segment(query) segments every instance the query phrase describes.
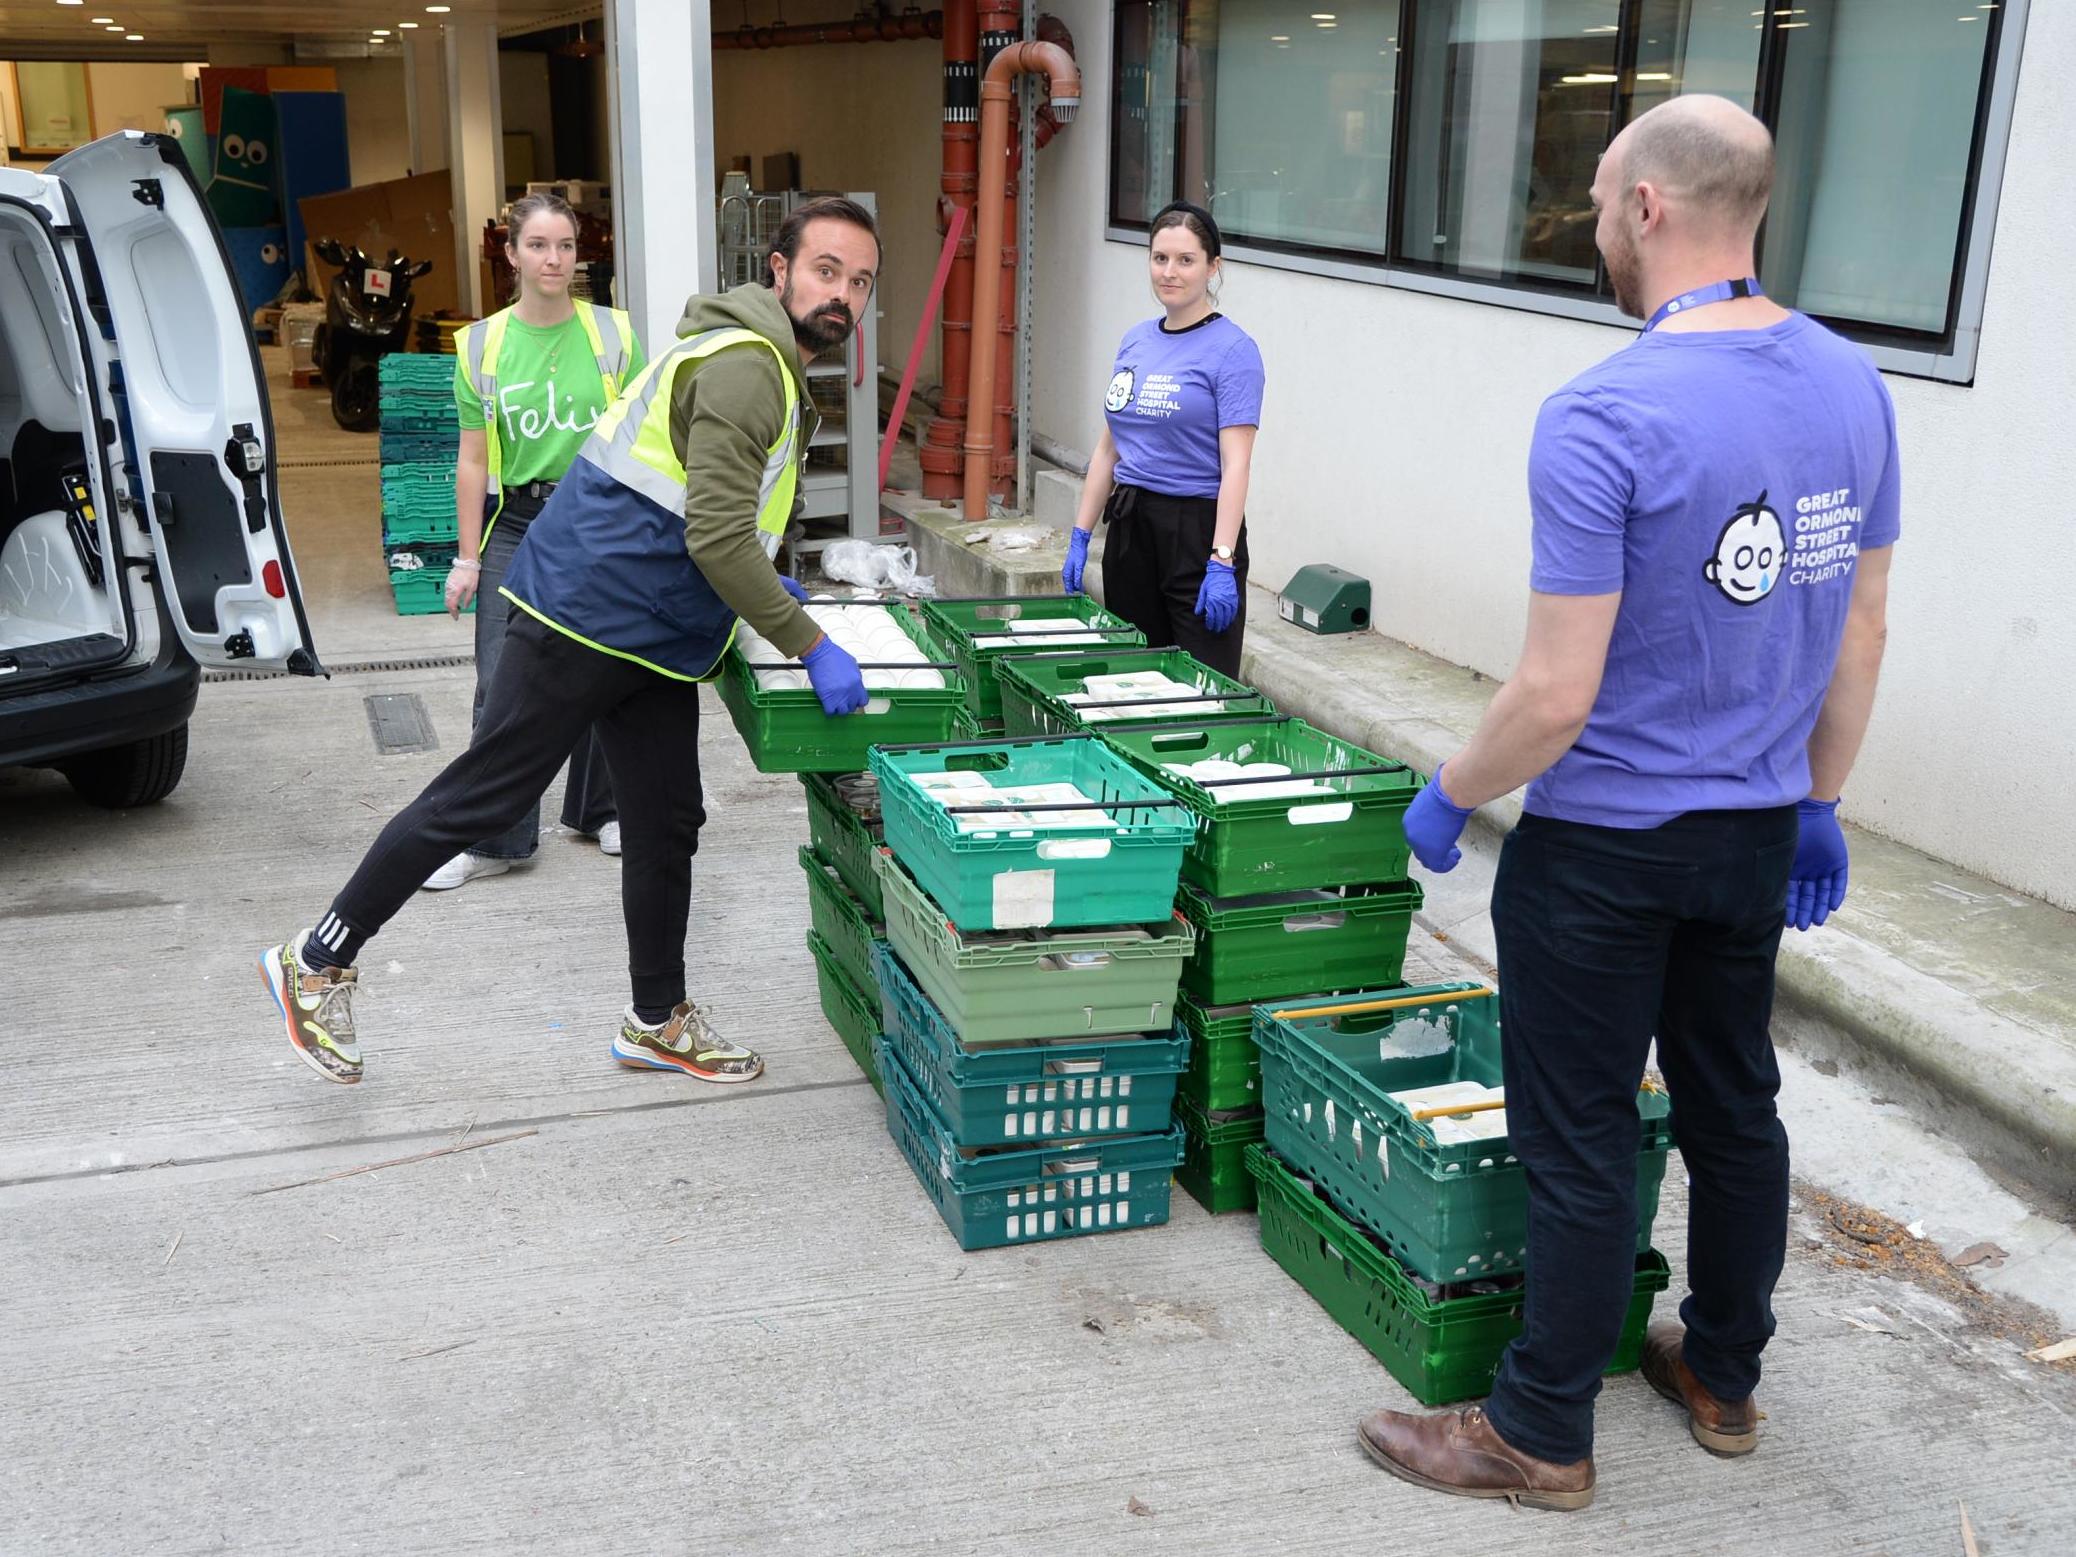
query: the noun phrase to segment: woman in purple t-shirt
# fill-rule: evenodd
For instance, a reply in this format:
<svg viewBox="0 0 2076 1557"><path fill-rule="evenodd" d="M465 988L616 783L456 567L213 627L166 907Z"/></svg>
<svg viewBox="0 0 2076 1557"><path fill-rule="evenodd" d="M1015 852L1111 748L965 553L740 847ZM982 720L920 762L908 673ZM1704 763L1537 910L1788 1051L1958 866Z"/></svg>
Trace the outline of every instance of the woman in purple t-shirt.
<svg viewBox="0 0 2076 1557"><path fill-rule="evenodd" d="M1103 558L1107 606L1141 630L1153 647L1179 646L1211 667L1236 678L1240 670L1248 553L1243 513L1264 384L1262 358L1252 338L1215 309L1222 245L1217 226L1203 209L1179 202L1163 209L1151 223L1149 272L1166 316L1133 326L1119 348L1105 398L1106 428L1091 461L1061 580L1069 593L1080 591L1090 538L1099 517L1111 524Z"/></svg>

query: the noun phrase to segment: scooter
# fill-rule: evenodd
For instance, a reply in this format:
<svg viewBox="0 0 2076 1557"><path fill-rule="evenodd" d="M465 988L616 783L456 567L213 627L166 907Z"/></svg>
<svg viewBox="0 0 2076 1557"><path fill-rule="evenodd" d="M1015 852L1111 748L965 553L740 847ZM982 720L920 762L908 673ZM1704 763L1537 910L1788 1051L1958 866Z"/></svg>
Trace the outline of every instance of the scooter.
<svg viewBox="0 0 2076 1557"><path fill-rule="evenodd" d="M331 392L332 413L339 426L350 431L374 431L379 419L379 359L384 355L407 350L413 307L411 283L431 270L431 261L412 262L393 248L379 265L357 248L349 249L333 238L323 238L314 245L318 257L339 268L327 291L325 324L320 325L313 343L316 363Z"/></svg>

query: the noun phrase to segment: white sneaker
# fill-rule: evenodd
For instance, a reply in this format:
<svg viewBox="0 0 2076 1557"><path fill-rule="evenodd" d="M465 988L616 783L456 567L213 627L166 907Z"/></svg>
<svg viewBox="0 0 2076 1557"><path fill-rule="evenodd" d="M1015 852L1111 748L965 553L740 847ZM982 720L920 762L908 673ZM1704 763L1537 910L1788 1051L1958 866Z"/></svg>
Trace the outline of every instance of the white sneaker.
<svg viewBox="0 0 2076 1557"><path fill-rule="evenodd" d="M513 861L504 859L480 856L467 852L459 854L435 871L423 884L422 890L445 891L460 887L470 880L504 874L512 869Z"/></svg>
<svg viewBox="0 0 2076 1557"><path fill-rule="evenodd" d="M604 824L596 835L599 848L604 855L618 857L622 854L621 823L616 819Z"/></svg>

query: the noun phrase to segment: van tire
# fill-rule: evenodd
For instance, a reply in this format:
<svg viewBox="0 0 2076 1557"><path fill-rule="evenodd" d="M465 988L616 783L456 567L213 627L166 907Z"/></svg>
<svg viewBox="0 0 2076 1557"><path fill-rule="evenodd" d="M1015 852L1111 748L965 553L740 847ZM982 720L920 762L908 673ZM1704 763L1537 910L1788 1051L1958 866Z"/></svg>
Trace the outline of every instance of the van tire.
<svg viewBox="0 0 2076 1557"><path fill-rule="evenodd" d="M170 731L67 761L61 770L79 797L93 805L110 809L128 809L156 803L172 793L182 778L188 751L188 726L184 723Z"/></svg>

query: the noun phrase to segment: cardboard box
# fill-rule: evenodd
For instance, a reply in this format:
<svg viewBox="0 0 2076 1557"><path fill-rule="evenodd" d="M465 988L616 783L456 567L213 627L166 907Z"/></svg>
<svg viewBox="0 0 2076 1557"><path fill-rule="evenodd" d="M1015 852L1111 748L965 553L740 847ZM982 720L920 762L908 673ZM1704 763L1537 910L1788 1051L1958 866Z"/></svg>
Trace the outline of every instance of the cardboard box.
<svg viewBox="0 0 2076 1557"><path fill-rule="evenodd" d="M442 308L461 311L464 288L458 282L451 214L451 186L448 171L439 171L362 186L298 202L307 237L306 277L313 291L323 298L336 271L316 257L315 242L327 236L379 258L395 247L412 260L431 260L433 269L413 284L414 314L422 316Z"/></svg>

